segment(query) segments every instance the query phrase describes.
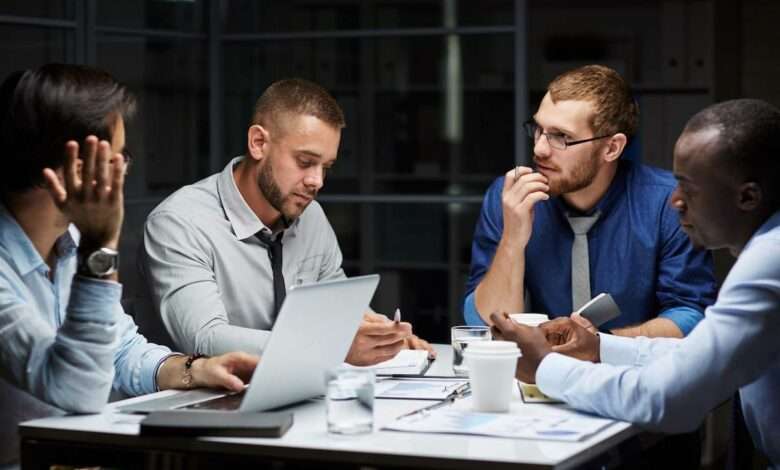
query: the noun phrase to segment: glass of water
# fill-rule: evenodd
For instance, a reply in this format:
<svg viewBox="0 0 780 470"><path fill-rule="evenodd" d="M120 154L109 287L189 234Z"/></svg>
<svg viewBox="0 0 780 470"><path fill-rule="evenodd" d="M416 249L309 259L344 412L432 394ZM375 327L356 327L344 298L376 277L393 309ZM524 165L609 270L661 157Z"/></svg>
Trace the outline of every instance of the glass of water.
<svg viewBox="0 0 780 470"><path fill-rule="evenodd" d="M488 341L492 338L489 326L455 326L451 328L451 342L453 349L453 370L456 376L468 376L468 368L464 361L463 351L468 347L469 343L476 341Z"/></svg>
<svg viewBox="0 0 780 470"><path fill-rule="evenodd" d="M355 369L340 367L331 370L326 373L326 408L328 432L339 434L357 434L373 432L373 415L375 375L373 370L367 369Z"/></svg>

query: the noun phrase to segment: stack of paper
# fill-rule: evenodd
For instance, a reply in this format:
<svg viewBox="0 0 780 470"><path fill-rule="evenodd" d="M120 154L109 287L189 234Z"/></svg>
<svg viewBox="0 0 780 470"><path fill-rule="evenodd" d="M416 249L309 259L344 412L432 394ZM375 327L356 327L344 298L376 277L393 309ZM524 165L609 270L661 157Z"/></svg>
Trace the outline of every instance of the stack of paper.
<svg viewBox="0 0 780 470"><path fill-rule="evenodd" d="M421 374L427 369L428 363L428 352L424 350L413 350L403 349L393 358L373 366L359 367L347 365L348 367L372 369L379 375L402 374Z"/></svg>
<svg viewBox="0 0 780 470"><path fill-rule="evenodd" d="M580 441L604 429L615 421L574 412L545 415L535 415L480 413L450 407L446 407L398 419L385 427L385 429L410 432L467 434L499 437L564 441Z"/></svg>

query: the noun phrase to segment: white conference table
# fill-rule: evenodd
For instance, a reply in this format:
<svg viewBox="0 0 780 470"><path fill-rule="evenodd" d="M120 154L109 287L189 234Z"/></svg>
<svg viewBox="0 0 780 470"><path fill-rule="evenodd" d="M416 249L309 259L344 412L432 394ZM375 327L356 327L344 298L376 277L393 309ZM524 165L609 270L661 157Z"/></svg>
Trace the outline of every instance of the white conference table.
<svg viewBox="0 0 780 470"><path fill-rule="evenodd" d="M506 467L514 468L565 469L579 466L605 453L640 431L629 423L618 421L586 439L578 442L564 442L443 434L431 434L384 431L378 429L401 414L429 405L431 401L409 400L375 400L375 429L373 433L355 436L330 435L326 430L324 400L316 399L289 407L294 413L294 424L282 438L164 438L142 437L138 435L141 416L121 414L113 410L118 405L179 392L166 391L113 403L101 414L44 418L23 423L19 427L22 443L22 469L47 468L52 464L105 465L145 468L209 468L216 465L234 466L285 461L294 467L302 466L381 467L470 468L488 464L491 470ZM428 375L451 375L452 351L450 345L435 345L439 356L428 371ZM559 407L564 405L524 404L515 389L510 413L538 413L546 407Z"/></svg>

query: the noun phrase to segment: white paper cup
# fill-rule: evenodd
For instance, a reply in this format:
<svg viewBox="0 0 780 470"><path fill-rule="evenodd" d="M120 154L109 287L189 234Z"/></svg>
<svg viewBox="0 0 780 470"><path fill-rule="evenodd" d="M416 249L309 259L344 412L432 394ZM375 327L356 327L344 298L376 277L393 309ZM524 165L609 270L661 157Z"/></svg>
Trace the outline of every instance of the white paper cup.
<svg viewBox="0 0 780 470"><path fill-rule="evenodd" d="M464 356L469 368L469 378L472 394L473 407L475 411L490 412L508 412L514 381L517 359L521 355L516 343L507 341L486 341L473 343L464 352Z"/></svg>
<svg viewBox="0 0 780 470"><path fill-rule="evenodd" d="M533 327L536 327L545 322L549 321L549 317L545 314L535 313L515 313L509 315L512 320L517 323L522 324Z"/></svg>

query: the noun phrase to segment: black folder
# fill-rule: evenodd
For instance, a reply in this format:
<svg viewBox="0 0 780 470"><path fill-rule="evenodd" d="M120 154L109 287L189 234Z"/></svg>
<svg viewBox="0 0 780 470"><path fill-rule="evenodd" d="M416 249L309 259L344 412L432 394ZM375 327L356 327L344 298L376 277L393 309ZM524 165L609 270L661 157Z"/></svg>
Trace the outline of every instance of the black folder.
<svg viewBox="0 0 780 470"><path fill-rule="evenodd" d="M150 413L140 424L140 435L145 436L187 437L196 436L252 437L282 437L293 424L293 414L289 412L256 412L181 410L183 411L159 411Z"/></svg>

